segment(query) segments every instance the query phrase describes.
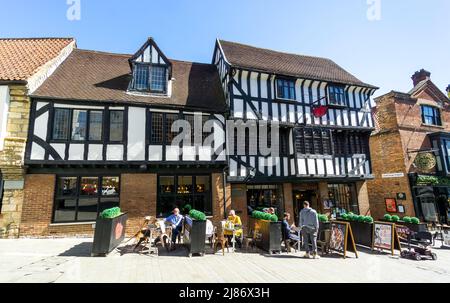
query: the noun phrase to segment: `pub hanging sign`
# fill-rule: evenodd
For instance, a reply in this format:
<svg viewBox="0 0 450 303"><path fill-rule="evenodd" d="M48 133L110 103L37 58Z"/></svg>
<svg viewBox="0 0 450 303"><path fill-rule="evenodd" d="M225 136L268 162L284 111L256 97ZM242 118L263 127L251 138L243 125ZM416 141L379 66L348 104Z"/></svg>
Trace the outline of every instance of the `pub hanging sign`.
<svg viewBox="0 0 450 303"><path fill-rule="evenodd" d="M435 168L437 163L436 158L434 154L430 152L426 152L428 153L421 153L417 155L414 164L417 169L421 171L429 171Z"/></svg>

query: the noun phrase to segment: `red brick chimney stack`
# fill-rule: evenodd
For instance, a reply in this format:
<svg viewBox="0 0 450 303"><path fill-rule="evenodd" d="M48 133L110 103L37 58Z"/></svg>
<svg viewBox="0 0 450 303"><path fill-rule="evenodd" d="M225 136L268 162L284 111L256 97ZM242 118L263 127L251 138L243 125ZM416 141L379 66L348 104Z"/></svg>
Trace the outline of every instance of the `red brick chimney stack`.
<svg viewBox="0 0 450 303"><path fill-rule="evenodd" d="M424 80L430 79L431 75L431 73L423 69L420 69L422 70L416 72L412 77L414 87L419 83Z"/></svg>

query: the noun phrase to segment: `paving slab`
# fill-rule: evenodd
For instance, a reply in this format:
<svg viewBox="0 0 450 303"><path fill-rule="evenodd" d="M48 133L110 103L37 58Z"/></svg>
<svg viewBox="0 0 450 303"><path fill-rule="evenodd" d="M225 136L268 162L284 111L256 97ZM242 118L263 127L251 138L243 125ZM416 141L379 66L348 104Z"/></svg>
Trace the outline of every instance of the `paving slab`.
<svg viewBox="0 0 450 303"><path fill-rule="evenodd" d="M161 247L159 256L146 254L132 253L126 246L114 251L106 257L90 257L93 238L65 238L61 239L26 239L0 240L0 282L13 283L64 283L68 282L83 283L125 283L134 282L155 283L159 282L170 283L184 282L197 283L230 283L234 282L249 283L284 283L289 282L300 283L323 282L340 283L344 282L353 283L427 282L450 283L450 250L434 248L439 257L437 261L416 261L405 259L385 253L372 252L363 248L359 248L359 259L350 253L348 258L344 259L336 255L327 256L316 260L302 258L302 252L270 255L258 250L246 252L226 253L224 257L220 252L213 254L210 248L204 257L187 257L187 251L182 247L178 247L176 251L169 253Z"/></svg>

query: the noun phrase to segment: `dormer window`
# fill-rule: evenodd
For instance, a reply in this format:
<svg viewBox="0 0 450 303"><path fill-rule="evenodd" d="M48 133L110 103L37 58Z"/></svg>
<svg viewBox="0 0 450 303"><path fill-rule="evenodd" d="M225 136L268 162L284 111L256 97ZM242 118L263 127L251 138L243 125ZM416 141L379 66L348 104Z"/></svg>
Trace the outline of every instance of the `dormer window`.
<svg viewBox="0 0 450 303"><path fill-rule="evenodd" d="M165 93L167 86L167 68L164 66L160 66L151 64L141 63L136 63L134 67L134 79L132 89L139 91L142 91L158 93Z"/></svg>
<svg viewBox="0 0 450 303"><path fill-rule="evenodd" d="M129 90L141 93L171 95L171 87L168 83L172 76L172 63L161 51L152 38L149 38L145 44L138 50L136 54L132 56L129 60L132 71L132 80L129 85Z"/></svg>

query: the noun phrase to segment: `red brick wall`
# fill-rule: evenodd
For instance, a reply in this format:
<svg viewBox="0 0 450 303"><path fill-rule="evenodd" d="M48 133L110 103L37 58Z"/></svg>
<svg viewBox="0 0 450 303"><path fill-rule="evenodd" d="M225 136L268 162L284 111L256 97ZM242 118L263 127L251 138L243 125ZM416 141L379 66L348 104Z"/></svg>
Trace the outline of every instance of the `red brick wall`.
<svg viewBox="0 0 450 303"><path fill-rule="evenodd" d="M146 216L156 216L157 188L157 174L121 174L121 195L120 200L121 210L128 213L127 234L131 234L136 232L142 224Z"/></svg>
<svg viewBox="0 0 450 303"><path fill-rule="evenodd" d="M412 150L429 149L431 145L427 136L431 132L450 131L450 107L446 102L443 106L425 90L418 94L414 99L405 94L390 93L377 100L377 109L380 128L372 136L370 140L371 159L375 180L368 182L368 189L371 214L375 219L379 219L386 213L385 198L396 198L396 193L406 193L406 200L400 200L396 202L405 206L406 214L397 214L401 216L416 216L413 203L411 191L407 173L416 172L416 168L412 166L418 153L407 153L408 149ZM428 105L441 108L441 119L443 123L442 127L427 126L422 124L421 105ZM381 175L389 173L404 173L405 177L384 179ZM427 173L433 173L433 169Z"/></svg>
<svg viewBox="0 0 450 303"><path fill-rule="evenodd" d="M20 236L44 236L49 234L49 230L48 227L51 221L54 197L55 181L55 175L25 175L24 196L24 201L22 211L22 217L20 227Z"/></svg>

